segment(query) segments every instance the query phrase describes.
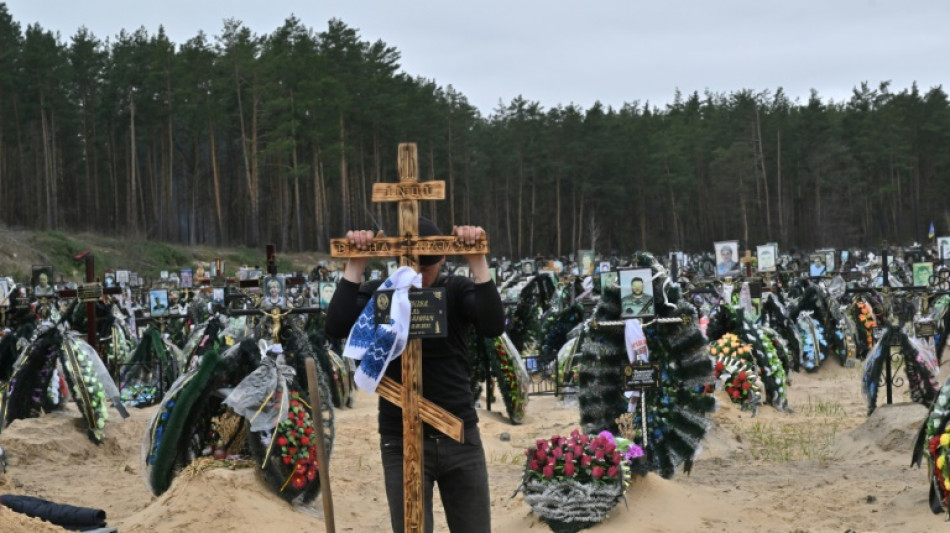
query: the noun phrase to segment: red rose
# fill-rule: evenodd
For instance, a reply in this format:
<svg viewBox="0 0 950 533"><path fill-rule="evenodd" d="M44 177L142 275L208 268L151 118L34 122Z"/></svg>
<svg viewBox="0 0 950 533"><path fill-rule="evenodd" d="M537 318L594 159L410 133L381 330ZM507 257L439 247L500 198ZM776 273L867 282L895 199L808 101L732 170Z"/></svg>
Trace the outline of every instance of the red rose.
<svg viewBox="0 0 950 533"><path fill-rule="evenodd" d="M574 454L569 452L564 454L564 460L565 464L574 462Z"/></svg>
<svg viewBox="0 0 950 533"><path fill-rule="evenodd" d="M603 468L599 466L594 466L591 472L592 477L596 479L600 479L602 478L604 474L604 470Z"/></svg>
<svg viewBox="0 0 950 533"><path fill-rule="evenodd" d="M535 458L540 462L542 462L546 460L547 456L546 452L540 449L535 451Z"/></svg>
<svg viewBox="0 0 950 533"><path fill-rule="evenodd" d="M579 457L583 455L583 447L580 445L575 445L573 448L573 453L575 457Z"/></svg>
<svg viewBox="0 0 950 533"><path fill-rule="evenodd" d="M619 465L621 461L622 457L620 453L616 451L612 454L611 460L612 464L617 465Z"/></svg>
<svg viewBox="0 0 950 533"><path fill-rule="evenodd" d="M541 469L539 464L537 460L531 460L529 463L529 470L534 471L540 471Z"/></svg>
<svg viewBox="0 0 950 533"><path fill-rule="evenodd" d="M279 436L277 440L277 444L280 446L286 446L288 442L286 437L282 436Z"/></svg>
<svg viewBox="0 0 950 533"><path fill-rule="evenodd" d="M575 474L575 467L573 463L572 462L568 462L564 464L564 469L563 471L565 476L569 477L573 477Z"/></svg>
<svg viewBox="0 0 950 533"><path fill-rule="evenodd" d="M300 438L300 443L305 446L310 444L310 439L307 437L305 436Z"/></svg>
<svg viewBox="0 0 950 533"><path fill-rule="evenodd" d="M288 450L289 453L292 454L292 455L297 453L298 449L296 446L291 446Z"/></svg>
<svg viewBox="0 0 950 533"><path fill-rule="evenodd" d="M562 448L558 447L553 449L551 453L552 453L553 457L558 458L560 458L563 454Z"/></svg>
<svg viewBox="0 0 950 533"><path fill-rule="evenodd" d="M553 477L554 475L554 466L552 465L548 465L543 468L543 475L544 477L549 479Z"/></svg>
<svg viewBox="0 0 950 533"><path fill-rule="evenodd" d="M724 370L724 365L722 361L717 361L715 367L715 368L716 373L720 373Z"/></svg>
<svg viewBox="0 0 950 533"><path fill-rule="evenodd" d="M743 382L742 386L743 390L749 390L750 386L751 386L749 382L747 381L745 382Z"/></svg>
<svg viewBox="0 0 950 533"><path fill-rule="evenodd" d="M313 433L314 429L313 427L307 427L304 431L305 435L309 436Z"/></svg>
<svg viewBox="0 0 950 533"><path fill-rule="evenodd" d="M734 389L734 390L731 391L730 394L734 399L738 399L740 395L740 393L739 391Z"/></svg>
<svg viewBox="0 0 950 533"><path fill-rule="evenodd" d="M605 452L601 449L596 449L594 455L594 459L598 461L603 461L605 456Z"/></svg>
<svg viewBox="0 0 950 533"><path fill-rule="evenodd" d="M308 471L306 476L308 481L313 482L316 478L318 473L316 468L310 468Z"/></svg>
<svg viewBox="0 0 950 533"><path fill-rule="evenodd" d="M741 381L746 380L747 376L746 372L744 371L740 371L737 376L737 379Z"/></svg>
<svg viewBox="0 0 950 533"><path fill-rule="evenodd" d="M586 454L580 456L580 465L584 467L589 467L591 463L591 456Z"/></svg>
<svg viewBox="0 0 950 533"><path fill-rule="evenodd" d="M284 464L288 464L288 465L292 463L293 459L290 455L284 455L282 459L284 463Z"/></svg>
<svg viewBox="0 0 950 533"><path fill-rule="evenodd" d="M295 474L291 479L291 483L294 489L299 490L303 489L306 485L306 476L302 475Z"/></svg>
<svg viewBox="0 0 950 533"><path fill-rule="evenodd" d="M607 469L607 476L610 478L616 478L619 472L619 468L616 466L612 466Z"/></svg>

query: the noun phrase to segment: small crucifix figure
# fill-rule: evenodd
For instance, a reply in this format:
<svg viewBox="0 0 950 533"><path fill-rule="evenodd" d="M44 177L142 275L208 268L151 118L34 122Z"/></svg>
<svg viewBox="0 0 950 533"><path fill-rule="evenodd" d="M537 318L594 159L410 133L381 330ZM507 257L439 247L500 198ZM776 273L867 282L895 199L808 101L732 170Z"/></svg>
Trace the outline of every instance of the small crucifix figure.
<svg viewBox="0 0 950 533"><path fill-rule="evenodd" d="M341 325L347 332L353 323L346 307L352 303L344 300L356 298L354 286L362 280L362 270L367 258L400 257L400 266L408 266L420 272L424 288L439 279L442 260L446 255L462 255L468 258L474 282L451 275L445 285L447 307L461 305L463 292L472 298L464 311L447 309L447 316L457 315L458 324L473 324L479 333L488 336L499 336L504 330L504 316L499 295L491 280L486 258L488 242L483 230L472 225L453 228L453 235L443 236L430 220L425 223L436 230L420 237L419 200L445 199L445 184L440 181L419 182L417 149L415 143L402 143L398 151L399 183L374 183L372 198L374 202L399 201L399 236L387 237L367 231L349 231L346 238L331 240L331 256L349 259L343 278L352 285L340 284L328 309L327 332L334 336L342 336ZM423 433L423 422L455 441L462 442L467 431L459 417L423 398L422 383L422 340L413 336L410 328L410 337L401 356L401 383L384 376L375 390L386 400L402 410L402 459L403 527L409 533L425 532L425 472L423 461L426 444ZM453 498L460 501L444 502L449 529L456 529L466 523L484 522L487 532L490 518L486 475L484 498ZM454 358L456 351L465 352L465 346L458 346L451 332L439 346ZM480 507L468 499L484 499L483 514L465 511L466 506ZM383 421L389 408L380 404L380 430L383 434ZM473 408L467 408L464 415L470 423L476 416ZM447 384L439 383L440 393L445 394ZM438 365L428 372L440 372ZM426 438L438 439L441 435L435 434ZM387 481L387 493L392 488ZM395 518L393 528L398 529Z"/></svg>

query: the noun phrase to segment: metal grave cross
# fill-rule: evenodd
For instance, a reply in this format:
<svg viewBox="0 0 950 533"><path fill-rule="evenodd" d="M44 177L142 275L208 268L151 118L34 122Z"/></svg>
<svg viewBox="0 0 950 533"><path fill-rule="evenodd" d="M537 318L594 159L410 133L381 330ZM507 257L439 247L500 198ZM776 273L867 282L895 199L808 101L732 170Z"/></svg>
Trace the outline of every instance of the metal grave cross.
<svg viewBox="0 0 950 533"><path fill-rule="evenodd" d="M371 201L378 202L399 201L399 237L376 237L365 250L359 250L346 239L331 239L331 256L339 258L400 256L400 265L418 269L418 255L482 255L488 252L488 238L482 238L470 245L461 242L454 236L418 237L418 200L443 200L445 196L445 181L418 182L418 146L414 143L400 143L398 147L399 183L374 183ZM404 498L404 521L406 533L418 533L424 531L423 445L423 421L456 441L462 442L464 437L462 420L422 397L421 339L411 337L401 357L402 384L384 376L376 391L384 398L402 409L403 422Z"/></svg>

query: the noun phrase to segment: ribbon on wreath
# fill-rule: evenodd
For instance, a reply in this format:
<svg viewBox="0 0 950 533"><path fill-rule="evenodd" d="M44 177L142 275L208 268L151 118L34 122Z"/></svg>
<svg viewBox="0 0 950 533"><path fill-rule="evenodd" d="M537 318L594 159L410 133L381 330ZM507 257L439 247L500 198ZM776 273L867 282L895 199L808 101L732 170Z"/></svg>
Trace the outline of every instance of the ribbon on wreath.
<svg viewBox="0 0 950 533"><path fill-rule="evenodd" d="M408 294L410 287L421 287L421 276L410 267L404 266L397 269L377 290L394 290L392 298L389 323L376 325L374 314L376 294L371 297L351 330L342 356L360 361L360 365L354 376L354 381L359 388L370 392L375 391L389 363L399 357L405 349L408 338L411 315L411 305Z"/></svg>

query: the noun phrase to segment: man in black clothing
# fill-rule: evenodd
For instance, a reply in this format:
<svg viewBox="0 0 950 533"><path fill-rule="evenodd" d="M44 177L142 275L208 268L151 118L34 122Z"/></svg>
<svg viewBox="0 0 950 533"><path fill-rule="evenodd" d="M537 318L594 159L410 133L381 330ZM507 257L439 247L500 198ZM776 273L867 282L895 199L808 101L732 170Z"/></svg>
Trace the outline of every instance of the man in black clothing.
<svg viewBox="0 0 950 533"><path fill-rule="evenodd" d="M419 269L423 287L446 287L447 337L422 339L422 389L424 397L462 419L465 429L463 443L457 443L424 423L424 483L426 532L433 532L433 483L438 484L449 529L454 532L490 532L490 505L486 461L477 425L478 419L471 394L468 341L472 326L482 336L495 337L504 332L504 313L498 291L491 278L485 255L468 255L471 278L441 274L444 256L421 256ZM382 461L393 532L402 533L404 526L402 416L401 409L380 397L378 418ZM327 310L326 331L330 337L345 338L381 280L360 285L367 258L350 258ZM471 244L484 235L484 230L477 226L456 226L452 232L460 241ZM366 248L375 235L372 231L349 231L346 238L360 249ZM429 220L419 217L419 236L442 235L437 226ZM401 365L394 362L387 367L385 375L401 383Z"/></svg>

